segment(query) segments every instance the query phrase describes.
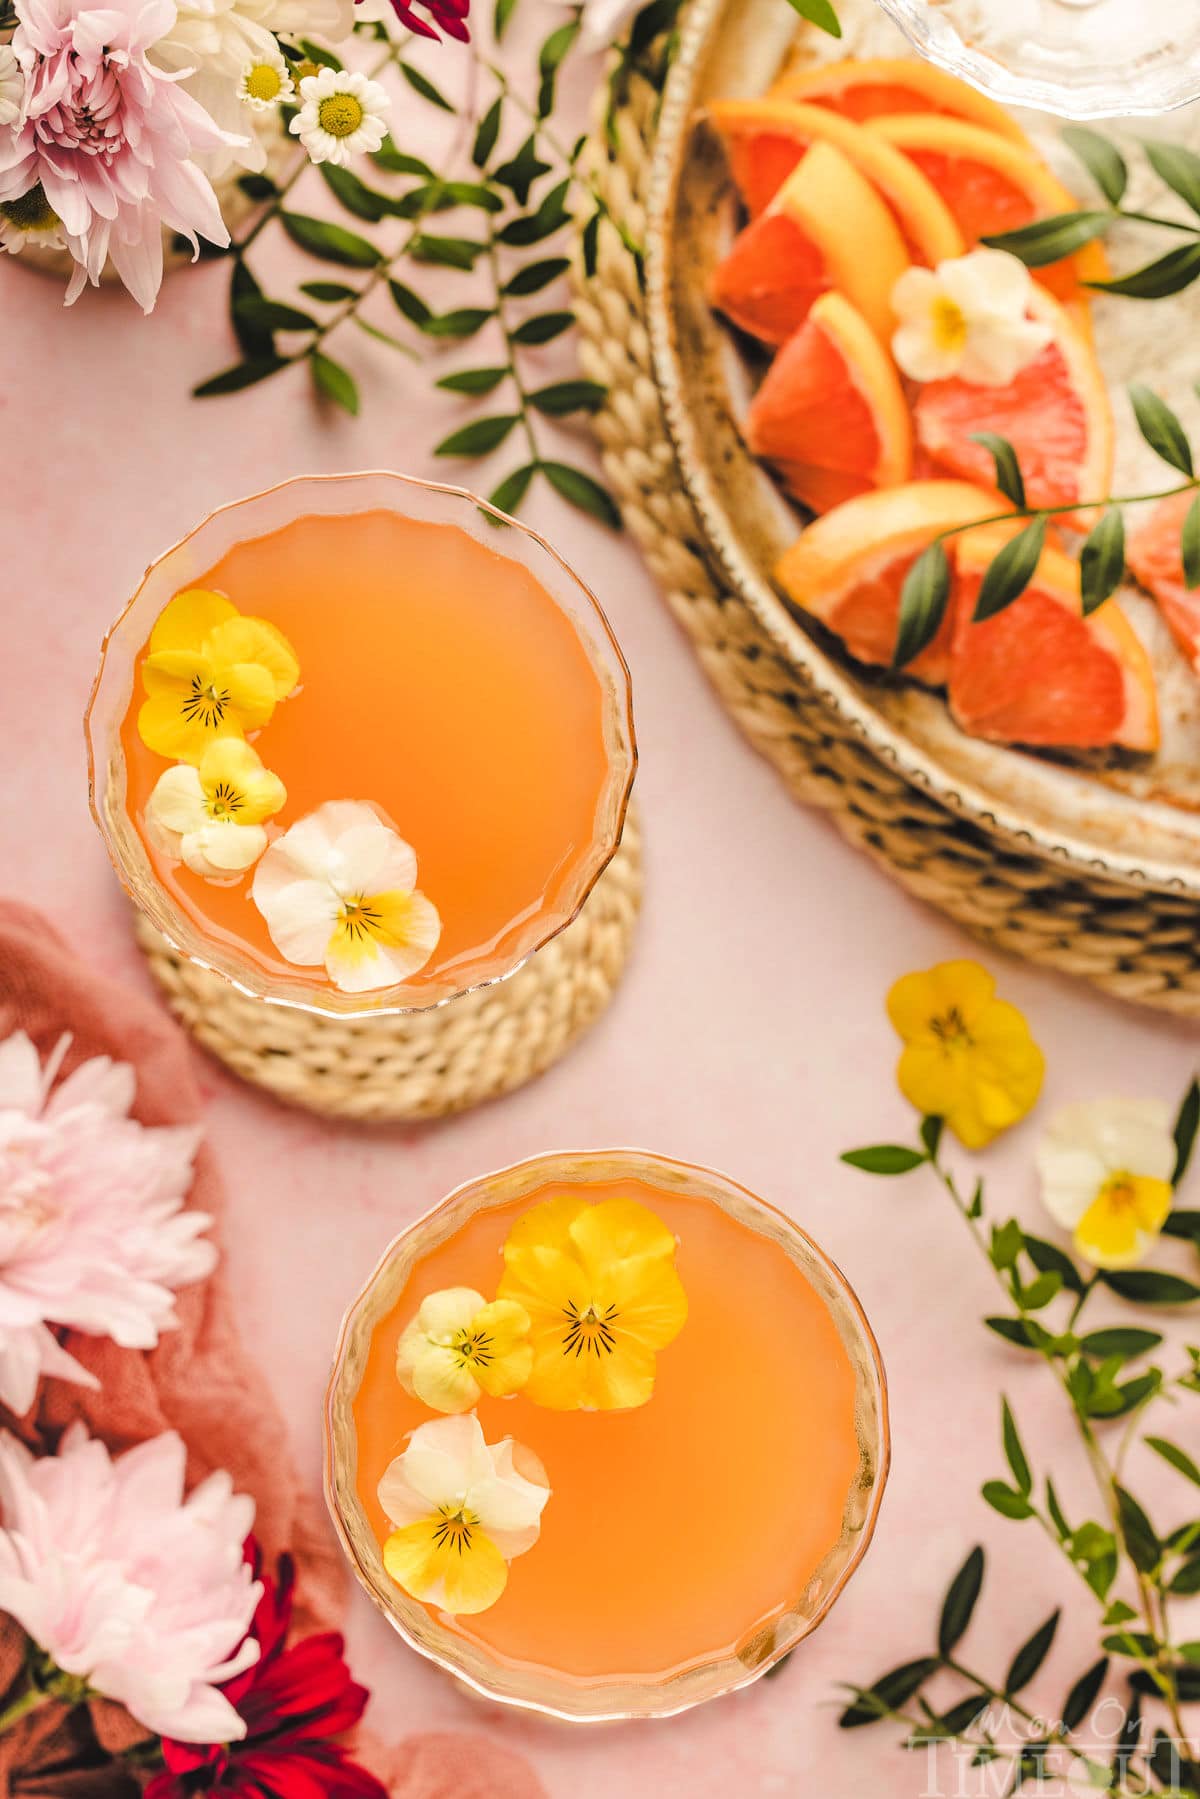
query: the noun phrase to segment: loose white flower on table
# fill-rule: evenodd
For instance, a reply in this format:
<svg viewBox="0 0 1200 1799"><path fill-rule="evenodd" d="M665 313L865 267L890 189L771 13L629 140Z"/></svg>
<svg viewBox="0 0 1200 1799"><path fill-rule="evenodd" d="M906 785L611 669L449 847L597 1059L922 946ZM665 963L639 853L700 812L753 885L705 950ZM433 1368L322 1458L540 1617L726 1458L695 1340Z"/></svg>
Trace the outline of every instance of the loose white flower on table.
<svg viewBox="0 0 1200 1799"><path fill-rule="evenodd" d="M264 767L255 750L242 739L218 739L209 745L197 766L183 763L163 771L146 804L146 827L153 842L164 853L207 879L230 882L260 859L269 842L262 822L279 811L286 801L286 791L280 778Z"/></svg>
<svg viewBox="0 0 1200 1799"><path fill-rule="evenodd" d="M551 1493L544 1468L532 1453L508 1439L489 1447L477 1418L473 1415L434 1420L413 1431L405 1451L389 1465L378 1486L379 1501L395 1528L383 1546L386 1571L410 1595L450 1613L473 1615L493 1605L507 1585L509 1563L537 1543L542 1511Z"/></svg>
<svg viewBox="0 0 1200 1799"><path fill-rule="evenodd" d="M533 1363L529 1315L520 1304L510 1300L487 1302L479 1292L463 1287L442 1290L427 1296L398 1341L396 1373L403 1388L436 1411L461 1414L476 1405L483 1394L500 1398L519 1391L529 1378Z"/></svg>
<svg viewBox="0 0 1200 1799"><path fill-rule="evenodd" d="M239 99L254 112L268 113L295 94L294 84L286 61L277 50L272 53L265 53L247 64L243 70L238 89Z"/></svg>
<svg viewBox="0 0 1200 1799"><path fill-rule="evenodd" d="M230 1742L245 1735L246 1724L218 1687L259 1660L259 1643L247 1634L261 1590L244 1558L243 1544L253 1525L254 1502L234 1493L227 1473L213 1473L184 1498L186 1447L174 1431L145 1442L115 1458L78 1423L68 1429L56 1454L35 1458L14 1437L0 1436L0 1609L14 1617L57 1669L126 1707L153 1734L199 1744Z"/></svg>
<svg viewBox="0 0 1200 1799"><path fill-rule="evenodd" d="M300 84L301 109L291 121L290 131L299 138L313 161L344 165L358 154L378 150L386 133L390 100L384 89L362 73L322 68L317 74L305 77Z"/></svg>
<svg viewBox="0 0 1200 1799"><path fill-rule="evenodd" d="M43 1068L35 1046L23 1032L0 1042L0 1400L20 1416L31 1408L43 1373L95 1388L99 1383L59 1342L51 1326L66 1326L134 1348L151 1348L176 1321L173 1290L206 1277L216 1263L216 1249L202 1237L212 1218L184 1206L201 1133L193 1128L146 1127L128 1116L136 1093L133 1069L100 1056L84 1062L56 1087L54 1081L70 1041L64 1037Z"/></svg>
<svg viewBox="0 0 1200 1799"><path fill-rule="evenodd" d="M23 116L25 99L25 76L11 47L6 44L0 46L0 128L17 125Z"/></svg>
<svg viewBox="0 0 1200 1799"><path fill-rule="evenodd" d="M1111 1099L1068 1105L1053 1116L1039 1144L1036 1158L1044 1204L1058 1223L1073 1231L1076 1250L1095 1266L1111 1269L1129 1268L1142 1261L1155 1244L1173 1201L1171 1181L1176 1155L1169 1109L1158 1100Z"/></svg>
<svg viewBox="0 0 1200 1799"><path fill-rule="evenodd" d="M890 301L899 325L891 341L896 362L905 374L922 383L956 376L971 385L1005 386L1043 349L1053 336L1049 325L1026 316L1036 293L1028 269L1014 256L1001 250L978 248L961 257L941 262L934 270L912 266L896 281Z"/></svg>
<svg viewBox="0 0 1200 1799"><path fill-rule="evenodd" d="M582 13L580 40L581 47L588 51L599 52L624 37L627 26L642 9L645 0L586 0Z"/></svg>
<svg viewBox="0 0 1200 1799"><path fill-rule="evenodd" d="M442 926L435 906L416 889L417 861L414 851L364 802L333 800L306 816L270 845L257 866L251 892L277 949L288 961L304 966L324 966L331 981L342 991L363 992L402 983L427 963L439 940Z"/></svg>

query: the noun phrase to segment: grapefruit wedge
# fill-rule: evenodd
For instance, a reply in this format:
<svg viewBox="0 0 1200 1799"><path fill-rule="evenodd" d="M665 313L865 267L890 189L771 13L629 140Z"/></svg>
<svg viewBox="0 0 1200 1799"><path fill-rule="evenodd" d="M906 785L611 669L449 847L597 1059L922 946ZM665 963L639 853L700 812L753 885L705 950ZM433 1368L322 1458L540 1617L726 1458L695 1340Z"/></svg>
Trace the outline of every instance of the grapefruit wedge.
<svg viewBox="0 0 1200 1799"><path fill-rule="evenodd" d="M1117 601L1111 598L1089 617L1082 616L1078 563L1055 548L1045 549L1029 587L1003 611L978 624L972 620L983 576L1007 534L987 528L965 535L956 555L949 704L958 725L971 735L1002 743L1089 750L1117 746L1138 751L1152 751L1160 742L1154 680L1150 659Z"/></svg>
<svg viewBox="0 0 1200 1799"><path fill-rule="evenodd" d="M1003 512L1006 503L993 493L959 480L928 480L874 491L834 508L810 525L776 566L775 577L792 602L840 636L851 654L863 663L891 666L896 642L901 590L910 567L936 534ZM939 633L905 671L932 685L944 685L949 678L953 617L949 607ZM962 540L951 536L944 544L953 569Z"/></svg>
<svg viewBox="0 0 1200 1799"><path fill-rule="evenodd" d="M799 328L819 294L833 288L845 294L884 344L892 330L891 291L910 260L893 216L870 182L838 148L825 141L815 143L782 186L769 208L740 234L711 277L709 301L740 328L770 344L781 345Z"/></svg>
<svg viewBox="0 0 1200 1799"><path fill-rule="evenodd" d="M896 368L863 317L843 295L830 291L816 298L804 323L776 356L751 406L744 431L751 452L773 463L789 493L817 512L877 487L892 486L908 479L911 461L911 420Z"/></svg>
<svg viewBox="0 0 1200 1799"><path fill-rule="evenodd" d="M995 131L959 119L928 113L881 115L866 127L909 156L945 201L969 246L986 236L1013 230L1040 219L1079 208L1079 202L1030 149L998 136ZM1032 271L1036 279L1061 299L1083 298L1080 282L1106 278L1109 265L1098 243L1093 242L1061 261Z"/></svg>
<svg viewBox="0 0 1200 1799"><path fill-rule="evenodd" d="M960 230L944 201L908 156L878 136L825 107L769 99L720 101L710 108L708 117L723 139L734 181L752 219L762 213L814 141L832 143L872 182L889 206L914 259L927 266L961 255L965 247Z"/></svg>
<svg viewBox="0 0 1200 1799"><path fill-rule="evenodd" d="M1025 481L1027 502L1032 506L1054 506L1103 495L1109 491L1113 459L1113 422L1107 389L1089 341L1072 314L1042 290L1035 287L1030 312L1053 332L1050 343L1004 387L979 386L955 378L927 383L919 389L914 408L916 440L923 461L944 472L987 484L995 479L991 455L971 435L986 430L1008 438L1016 449ZM1088 519L1065 514L1059 522L1086 526Z"/></svg>
<svg viewBox="0 0 1200 1799"><path fill-rule="evenodd" d="M1127 542L1127 564L1138 582L1153 596L1177 644L1194 670L1200 675L1200 588L1190 590L1184 577L1180 540L1184 521L1197 495L1192 490L1163 498Z"/></svg>
<svg viewBox="0 0 1200 1799"><path fill-rule="evenodd" d="M857 59L851 58L783 76L771 91L777 97L820 104L858 122L893 113L931 113L955 116L989 129L1012 142L1025 146L1028 140L1016 121L997 103L941 69L914 57Z"/></svg>

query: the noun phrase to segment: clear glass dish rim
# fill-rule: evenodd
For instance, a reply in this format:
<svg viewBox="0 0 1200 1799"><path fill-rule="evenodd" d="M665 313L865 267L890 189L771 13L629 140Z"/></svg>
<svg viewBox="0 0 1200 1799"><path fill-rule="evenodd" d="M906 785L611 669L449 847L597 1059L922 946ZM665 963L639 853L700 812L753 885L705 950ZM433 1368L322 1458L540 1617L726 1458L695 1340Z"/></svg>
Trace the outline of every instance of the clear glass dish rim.
<svg viewBox="0 0 1200 1799"><path fill-rule="evenodd" d="M751 1684L769 1671L822 1623L865 1555L874 1533L890 1469L891 1441L887 1378L879 1346L860 1300L838 1264L788 1215L724 1172L652 1151L627 1147L542 1152L461 1183L393 1237L342 1317L325 1398L323 1444L323 1485L326 1504L341 1546L363 1591L406 1644L484 1699L575 1725L672 1717ZM810 1617L799 1614L797 1601L760 1633L773 1639L762 1655L748 1661L735 1654L712 1658L659 1680L575 1682L540 1671L506 1667L452 1634L383 1575L379 1549L355 1490L356 1444L351 1407L361 1379L347 1361L361 1346L364 1357L377 1323L394 1301L394 1291L379 1292L398 1262L403 1280L412 1261L451 1235L486 1205L495 1183L511 1180L528 1192L548 1182L577 1180L579 1163L622 1164L625 1177L675 1178L684 1191L699 1191L737 1220L778 1243L807 1277L816 1271L839 1296L842 1314L828 1306L855 1369L859 1477L847 1496L847 1514L861 1485L866 1507L857 1526L844 1520L841 1536L817 1570L837 1560L836 1571ZM590 1710L571 1703L572 1692L612 1693L612 1703ZM351 1500L344 1506L338 1488L344 1480ZM374 1578L368 1562L379 1560L380 1576ZM842 1328L843 1319L853 1328L851 1342ZM596 1177L616 1181L620 1172Z"/></svg>
<svg viewBox="0 0 1200 1799"><path fill-rule="evenodd" d="M629 666L607 615L596 594L554 546L536 530L463 487L383 468L296 474L210 509L185 533L150 560L133 594L103 634L97 666L82 719L87 759L89 808L121 887L137 909L146 915L174 952L190 964L216 976L247 998L331 1019L349 1021L404 1017L430 1013L508 980L577 920L620 846L639 761ZM332 486L380 479L463 502L515 530L549 556L586 599L615 663L618 677L615 709L628 746L628 768L615 804L611 828L601 848L597 837L591 870L571 911L553 923L511 963L494 974L420 1003L339 1003L331 994L318 999L284 993L265 993L254 983L255 975L232 954L227 961L170 902L157 883L152 883L148 901L127 871L106 819L98 788L100 757L93 729L93 717L103 682L111 641L135 605L146 580L158 565L181 550L215 520L297 486Z"/></svg>

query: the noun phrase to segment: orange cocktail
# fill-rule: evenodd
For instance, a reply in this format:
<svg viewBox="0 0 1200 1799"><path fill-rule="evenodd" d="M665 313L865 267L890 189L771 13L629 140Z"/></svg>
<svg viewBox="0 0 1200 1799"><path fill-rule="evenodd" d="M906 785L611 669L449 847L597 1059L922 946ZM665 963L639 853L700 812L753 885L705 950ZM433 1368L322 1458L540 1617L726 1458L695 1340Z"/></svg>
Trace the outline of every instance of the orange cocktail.
<svg viewBox="0 0 1200 1799"><path fill-rule="evenodd" d="M331 1395L331 1501L360 1573L412 1641L494 1694L577 1717L669 1711L745 1682L792 1646L821 1617L870 1535L887 1457L881 1375L866 1322L841 1278L790 1222L717 1175L633 1152L544 1159L466 1189L397 1243L349 1319ZM488 1446L513 1440L515 1463L549 1491L536 1509L536 1542L512 1557L498 1597L460 1573L421 1561L420 1524L397 1512L387 1484L409 1444L446 1434L443 1393L419 1327L428 1300L467 1289L488 1303L476 1333L488 1346L479 1393L460 1393ZM594 1293L549 1242L564 1218L592 1226L610 1215L605 1254L626 1260L600 1268ZM513 1305L533 1318L534 1359L529 1370L510 1334ZM554 1342L553 1308L562 1305L560 1356Z"/></svg>
<svg viewBox="0 0 1200 1799"><path fill-rule="evenodd" d="M383 475L302 480L218 514L154 567L109 642L91 722L93 762L110 762L101 819L119 870L159 927L251 990L336 1009L425 1006L504 974L573 916L617 843L634 762L625 669L596 603L544 545L520 528L497 528L466 495Z"/></svg>

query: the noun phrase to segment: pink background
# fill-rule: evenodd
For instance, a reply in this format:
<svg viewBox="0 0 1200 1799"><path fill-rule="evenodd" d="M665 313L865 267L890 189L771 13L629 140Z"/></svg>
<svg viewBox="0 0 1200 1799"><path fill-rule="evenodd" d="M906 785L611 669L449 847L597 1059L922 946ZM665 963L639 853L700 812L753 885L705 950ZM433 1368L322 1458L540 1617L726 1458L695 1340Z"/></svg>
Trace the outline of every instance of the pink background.
<svg viewBox="0 0 1200 1799"><path fill-rule="evenodd" d="M566 1061L523 1093L449 1124L419 1129L345 1128L279 1107L196 1054L232 1208L226 1254L247 1337L289 1418L297 1458L318 1491L322 1393L341 1312L391 1235L463 1179L548 1148L635 1144L725 1169L797 1218L846 1270L876 1328L890 1378L895 1462L873 1550L827 1622L778 1678L671 1723L572 1729L483 1707L405 1649L357 1593L347 1620L352 1664L376 1693L369 1719L386 1738L429 1727L471 1727L527 1753L554 1799L618 1787L633 1798L931 1792L924 1757L903 1756L890 1726L846 1736L836 1731L837 1682L868 1679L931 1646L942 1590L972 1542L991 1550L990 1600L966 1645L980 1670L999 1678L1017 1645L1061 1599L1075 1611L1031 1695L1052 1714L1095 1649L1087 1598L1034 1527L1002 1522L978 1498L981 1480L1000 1474L999 1391L1013 1399L1036 1464L1053 1452L1066 1495L1088 1491L1046 1377L979 1325L995 1302L989 1276L931 1180L874 1181L838 1164L844 1148L908 1135L913 1120L892 1082L896 1045L882 1009L887 987L901 972L976 950L958 929L908 899L816 814L799 810L721 710L632 545L541 492L527 511L600 594L632 666L642 762L638 791L646 828L647 894L634 957L612 1011ZM193 404L189 387L235 359L224 313L225 268L207 266L168 278L157 313L145 322L122 294L105 290L64 313L53 287L0 256L5 371L0 396L5 468L0 856L5 889L32 901L99 967L145 988L125 906L88 813L81 719L102 635L152 557L218 503L300 472L383 466L489 487L505 469L437 462L427 449L465 417L460 401L432 390L428 371L353 333L333 348L361 379L365 414L357 421L314 407L304 370L290 371L244 396ZM1107 1092L1163 1095L1173 1106L1197 1063L1195 1029L989 954L1005 994L1025 1009L1050 1064L1043 1107ZM992 1203L1044 1228L1030 1170L1036 1121L985 1156ZM1172 1523L1186 1500L1173 1473L1147 1470L1146 1495ZM467 277L423 271L422 289L444 308L470 300ZM547 380L572 372L570 338L531 356L531 373ZM443 369L494 359L486 340L440 354ZM664 1492L660 1529L686 1495ZM592 463L582 430L568 452Z"/></svg>

